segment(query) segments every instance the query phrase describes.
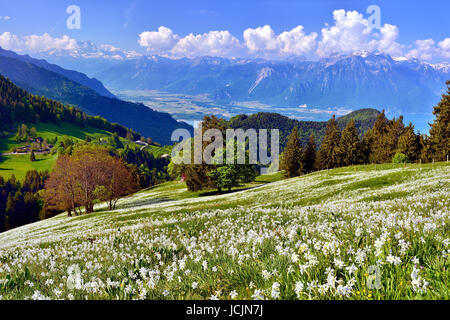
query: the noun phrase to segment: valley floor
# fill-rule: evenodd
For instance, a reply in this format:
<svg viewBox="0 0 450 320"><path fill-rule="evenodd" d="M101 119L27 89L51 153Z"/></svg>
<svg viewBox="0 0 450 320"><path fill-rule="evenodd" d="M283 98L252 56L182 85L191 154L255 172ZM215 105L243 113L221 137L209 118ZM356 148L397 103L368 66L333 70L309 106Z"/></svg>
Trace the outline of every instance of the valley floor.
<svg viewBox="0 0 450 320"><path fill-rule="evenodd" d="M450 166L447 162L431 165L398 165L358 166L325 171L223 195L188 195L182 185L165 185L141 192L121 201L116 211L108 211L105 205L98 205L94 214L72 218L62 215L0 234L0 298L6 299L267 299L449 299L450 264L449 257L450 230L449 219L450 195Z"/></svg>

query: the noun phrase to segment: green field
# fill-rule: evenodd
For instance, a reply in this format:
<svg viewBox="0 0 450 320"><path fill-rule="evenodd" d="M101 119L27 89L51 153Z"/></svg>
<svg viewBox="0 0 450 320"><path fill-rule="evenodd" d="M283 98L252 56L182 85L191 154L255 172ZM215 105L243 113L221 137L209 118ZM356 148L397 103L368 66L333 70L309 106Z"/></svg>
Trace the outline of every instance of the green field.
<svg viewBox="0 0 450 320"><path fill-rule="evenodd" d="M96 139L111 136L111 133L106 131L101 130L91 127L80 127L70 123L54 124L56 123L37 123L35 124L27 124L28 128L34 127L36 128L38 136L44 139L52 139L55 137L62 138L60 137L66 136L80 140L84 140L86 136ZM14 136L12 135L6 138L0 138L0 152L4 153L12 151L12 149L25 145L27 143L17 143Z"/></svg>
<svg viewBox="0 0 450 320"><path fill-rule="evenodd" d="M358 166L318 172L300 177L278 181L281 173L259 177L259 181L274 182L227 194L189 194L182 183L167 183L138 193L120 201L116 210L109 211L106 204L97 204L94 214L68 218L65 214L0 234L0 295L4 299L295 299L359 299L363 300L394 299L450 299L449 223L450 193L450 165L446 163L426 164Z"/></svg>
<svg viewBox="0 0 450 320"><path fill-rule="evenodd" d="M57 155L36 155L36 161L32 162L30 160L30 155L12 155L8 156L0 156L0 174L3 178L8 179L13 173L18 180L22 180L25 176L26 172L30 170L47 171L51 171L57 158Z"/></svg>
<svg viewBox="0 0 450 320"><path fill-rule="evenodd" d="M150 145L146 147L146 150L150 151L155 157L161 156L166 154L170 156L172 151L172 146L162 146Z"/></svg>
<svg viewBox="0 0 450 320"><path fill-rule="evenodd" d="M37 136L46 139L53 139L56 137L60 139L65 136L81 141L85 140L86 136L90 137L92 141L97 141L100 139L106 139L111 136L111 133L106 131L97 129L93 127L80 127L70 123L54 124L56 123L38 123L34 124L27 124L28 128L35 127L37 132ZM35 169L41 171L47 170L51 171L57 158L57 155L36 155L37 162L30 162L30 155L8 155L0 156L0 177L8 178L13 174L20 180L25 177L26 171ZM15 139L14 135L0 138L0 154L12 152L13 149L27 145L28 143L18 143ZM157 146L151 145L146 148L156 156L171 153L171 146ZM119 138L124 145L129 145L133 147L141 148L142 146L136 144L123 138Z"/></svg>

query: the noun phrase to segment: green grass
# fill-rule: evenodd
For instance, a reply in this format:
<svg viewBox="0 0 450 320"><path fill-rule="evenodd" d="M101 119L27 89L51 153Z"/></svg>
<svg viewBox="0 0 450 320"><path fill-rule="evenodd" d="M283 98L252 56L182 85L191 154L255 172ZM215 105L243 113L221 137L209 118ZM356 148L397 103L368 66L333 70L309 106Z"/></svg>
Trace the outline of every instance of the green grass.
<svg viewBox="0 0 450 320"><path fill-rule="evenodd" d="M37 132L37 136L46 139L52 139L56 137L59 139L66 136L80 140L84 140L87 135L92 139L105 138L111 136L109 132L91 127L80 127L70 123L63 123L59 124L53 123L31 123L26 125L30 128L35 127ZM14 148L26 145L29 143L18 143L15 139L15 135L10 135L12 136L0 138L0 153L4 153L11 152Z"/></svg>
<svg viewBox="0 0 450 320"><path fill-rule="evenodd" d="M8 179L13 173L18 180L22 180L24 178L27 171L32 170L44 171L46 170L51 171L57 158L57 155L36 155L36 161L32 162L30 160L30 155L12 155L10 156L0 156L0 174L3 178Z"/></svg>
<svg viewBox="0 0 450 320"><path fill-rule="evenodd" d="M318 172L293 179L282 179L281 173L258 177L260 186L232 193L217 195L209 191L189 194L182 183L170 182L143 191L119 201L117 210L109 211L106 204L96 204L96 213L69 218L65 214L0 234L0 295L5 299L47 298L80 299L208 299L213 296L229 300L235 291L237 299L254 299L257 295L270 299L341 299L345 300L432 299L450 299L449 223L450 191L450 166L447 162L430 165L394 165L350 167ZM84 285L77 289L68 287L68 269L75 266L80 269ZM380 271L376 276L380 283L379 288L370 287L371 269L378 266ZM300 283L303 289L296 292Z"/></svg>
<svg viewBox="0 0 450 320"><path fill-rule="evenodd" d="M172 151L173 146L162 146L150 145L145 148L145 149L149 151L156 157L167 154L168 155L170 156Z"/></svg>
<svg viewBox="0 0 450 320"><path fill-rule="evenodd" d="M70 123L64 123L60 125L53 123L38 123L34 125L32 124L27 125L30 127L34 126L38 132L38 136L49 139L52 138L57 137L59 138L65 135L71 137L76 138L80 140L84 140L87 135L93 139L103 138L111 136L112 133L89 126L85 127L80 127Z"/></svg>
<svg viewBox="0 0 450 320"><path fill-rule="evenodd" d="M276 173L272 174L261 175L257 177L254 182L245 184L237 187L233 187L229 193L226 189L219 194L217 189L210 189L198 191L188 191L185 183L178 181L171 181L163 183L148 189L144 192L149 194L148 198L153 200L156 193L160 199L164 199L165 201L172 200L180 200L219 195L224 195L257 187L266 184L282 180L283 176L281 172Z"/></svg>
<svg viewBox="0 0 450 320"><path fill-rule="evenodd" d="M37 132L37 136L46 139L51 140L57 137L59 140L66 136L81 142L85 140L86 136L90 137L92 141L97 141L100 139L106 139L112 135L110 132L98 129L90 126L84 127L80 127L70 123L62 123L58 124L54 123L31 123L26 125L30 128L35 127ZM41 171L46 170L51 171L58 156L52 155L37 155L37 161L33 162L29 161L30 155L9 155L7 156L0 156L0 177L9 178L13 173L20 181L25 175L26 171L35 169ZM30 144L26 142L17 143L13 134L9 136L0 138L0 154L12 152L14 148L22 147ZM123 138L119 138L124 145L140 148L140 146ZM164 154L167 149L166 147L158 147L154 146L154 151Z"/></svg>

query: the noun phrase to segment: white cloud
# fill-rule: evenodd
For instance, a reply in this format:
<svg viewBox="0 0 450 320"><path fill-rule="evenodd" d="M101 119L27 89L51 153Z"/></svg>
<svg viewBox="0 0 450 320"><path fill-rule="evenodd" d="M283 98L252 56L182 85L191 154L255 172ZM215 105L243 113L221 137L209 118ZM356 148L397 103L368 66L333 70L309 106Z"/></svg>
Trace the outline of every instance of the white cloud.
<svg viewBox="0 0 450 320"><path fill-rule="evenodd" d="M320 56L328 56L335 53L350 53L363 50L372 51L377 51L389 54L395 56L400 56L403 52L403 47L396 41L399 35L399 30L397 26L386 24L382 26L379 30L371 28L367 19L365 19L361 13L354 11L337 10L333 11L334 25L330 27L328 26L321 30L322 38L319 43L316 53Z"/></svg>
<svg viewBox="0 0 450 320"><path fill-rule="evenodd" d="M268 24L263 27L259 27L255 29L250 28L244 31L243 35L246 45L250 52L267 51L274 51L278 49L278 45L275 34L271 27Z"/></svg>
<svg viewBox="0 0 450 320"><path fill-rule="evenodd" d="M259 27L255 29L250 28L244 31L243 36L247 47L251 53L257 53L283 55L295 55L300 56L308 53L315 49L316 43L317 33L312 33L308 35L304 33L304 28L300 25L290 31L286 31L277 36L272 28L268 24L263 27Z"/></svg>
<svg viewBox="0 0 450 320"><path fill-rule="evenodd" d="M75 50L78 48L78 44L76 40L69 37L69 36L65 35L60 38L56 38L52 37L47 33L41 36L37 35L33 35L24 37L25 45L28 49L34 52L45 52L53 50L60 51L66 50L69 51Z"/></svg>
<svg viewBox="0 0 450 320"><path fill-rule="evenodd" d="M171 29L162 26L156 31L148 31L142 32L139 36L138 42L140 46L145 47L149 52L154 53L159 53L168 51L172 49L179 40L179 36L173 33Z"/></svg>
<svg viewBox="0 0 450 320"><path fill-rule="evenodd" d="M233 36L229 31L211 31L207 33L194 35L192 33L184 37L180 37L167 27L162 26L156 31L147 31L140 34L138 42L141 46L146 48L148 52L156 54L178 57L215 56L229 56L239 51L242 47L238 39Z"/></svg>
<svg viewBox="0 0 450 320"><path fill-rule="evenodd" d="M238 52L242 47L238 39L233 36L229 31L210 31L210 32L198 35L190 34L178 41L176 45L172 48L171 53L176 56L190 57L201 56L218 56L223 57L230 56Z"/></svg>
<svg viewBox="0 0 450 320"><path fill-rule="evenodd" d="M56 38L52 37L47 33L40 35L34 35L19 37L9 32L5 32L0 35L0 46L6 49L12 50L20 52L24 51L36 53L49 52L47 51L58 50L60 51L65 50L74 50L78 47L76 39L72 39L66 35L60 38Z"/></svg>
<svg viewBox="0 0 450 320"><path fill-rule="evenodd" d="M381 27L380 31L381 35L381 40L372 40L371 45L372 46L371 50L377 50L381 52L386 53L393 56L401 56L403 53L403 46L396 42L399 35L399 31L398 27L390 24L386 24Z"/></svg>
<svg viewBox="0 0 450 320"><path fill-rule="evenodd" d="M333 12L333 25L326 24L319 34L315 32L306 33L303 26L299 25L293 29L276 34L270 25L261 26L256 28L249 28L244 31L241 41L227 30L211 31L200 34L189 34L181 37L168 27L161 26L155 31L145 31L139 34L138 42L141 47L146 49L148 53L176 58L181 57L215 56L226 57L245 57L284 58L290 56L328 57L333 54L349 54L361 51L368 51L386 53L396 59L403 58L417 58L423 60L442 58L446 59L450 58L450 37L438 42L432 39L417 40L411 45L403 45L397 42L400 32L397 26L386 23L378 29L373 29L364 15L356 11L337 10ZM52 37L47 33L40 35L17 36L9 32L4 32L0 37L0 47L22 53L43 53L63 55L68 54L75 57L94 58L126 59L141 56L137 51L128 51L106 44L97 46L93 43L88 41L78 41L66 35L58 37ZM0 20L9 20L9 16L0 16Z"/></svg>
<svg viewBox="0 0 450 320"><path fill-rule="evenodd" d="M435 41L432 39L428 39L424 40L416 40L414 44L415 44L415 48L409 51L406 55L407 59L414 58L415 58L423 60L429 60L434 56L436 55L437 51L435 45Z"/></svg>
<svg viewBox="0 0 450 320"><path fill-rule="evenodd" d="M438 43L438 44L440 48L440 52L441 56L442 56L446 58L450 58L450 38L447 38L442 41Z"/></svg>
<svg viewBox="0 0 450 320"><path fill-rule="evenodd" d="M42 54L59 55L69 55L74 57L93 58L121 59L135 57L139 55L136 51L126 51L108 44L97 46L92 42L88 41L78 41L66 35L59 37L53 37L46 33L42 35L31 35L20 37L9 32L0 33L0 47L20 53Z"/></svg>
<svg viewBox="0 0 450 320"><path fill-rule="evenodd" d="M7 21L11 19L11 17L7 16L0 16L0 20L2 20Z"/></svg>
<svg viewBox="0 0 450 320"><path fill-rule="evenodd" d="M367 50L368 41L371 30L366 19L361 14L356 11L345 12L345 10L337 10L332 13L335 21L335 25L331 27L326 27L321 30L322 34L322 38L318 46L316 53L320 56L327 56L334 53L349 53L362 50Z"/></svg>
<svg viewBox="0 0 450 320"><path fill-rule="evenodd" d="M434 58L450 58L450 38L447 38L437 43L432 39L417 40L414 42L414 46L410 51L405 54L405 57L409 59L412 58L416 58L422 60L430 60Z"/></svg>
<svg viewBox="0 0 450 320"><path fill-rule="evenodd" d="M317 33L314 32L308 35L305 35L303 26L298 26L290 31L284 32L278 36L278 38L281 44L281 48L280 52L284 54L302 55L310 52L314 50L316 46Z"/></svg>
<svg viewBox="0 0 450 320"><path fill-rule="evenodd" d="M11 50L18 50L20 46L20 39L16 36L12 34L9 32L5 32L2 34L0 34L0 47Z"/></svg>

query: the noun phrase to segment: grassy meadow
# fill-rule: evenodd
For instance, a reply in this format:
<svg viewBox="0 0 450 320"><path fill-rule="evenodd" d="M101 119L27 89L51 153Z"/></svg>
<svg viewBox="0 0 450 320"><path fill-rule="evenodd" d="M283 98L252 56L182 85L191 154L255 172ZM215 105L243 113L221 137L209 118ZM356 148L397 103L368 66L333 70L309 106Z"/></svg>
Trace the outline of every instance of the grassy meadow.
<svg viewBox="0 0 450 320"><path fill-rule="evenodd" d="M8 179L13 174L19 180L23 180L27 171L31 170L46 171L44 170L51 171L57 159L57 155L53 155L49 154L41 155L40 154L35 156L37 161L30 161L30 155L16 155L0 156L0 174L3 178Z"/></svg>
<svg viewBox="0 0 450 320"><path fill-rule="evenodd" d="M15 148L21 147L30 144L26 142L17 142L14 135L6 137L0 137L0 174L3 178L8 179L13 173L17 179L22 180L28 170L51 171L57 159L57 155L52 154L36 155L36 161L31 163L29 154L17 155L1 155L4 153L10 153ZM63 123L59 124L53 123L37 123L35 124L28 124L28 128L35 127L37 132L37 136L46 139L51 140L55 138L61 139L66 136L80 142L85 140L86 136L90 137L92 141L97 141L101 139L106 139L112 135L112 133L89 126L85 127L80 127L70 123ZM151 145L146 148L156 156L171 153L171 146L160 147L160 146ZM134 147L141 148L141 146L123 138L119 138L124 145L130 145Z"/></svg>
<svg viewBox="0 0 450 320"><path fill-rule="evenodd" d="M68 218L65 214L0 234L0 298L5 299L363 299L450 299L449 241L450 167L448 163L426 164L359 166L323 171L296 178L278 181L281 173L258 177L261 185L221 195L188 193L182 183L167 183L138 193L120 201L116 210L110 212L105 204L99 203L94 214Z"/></svg>

